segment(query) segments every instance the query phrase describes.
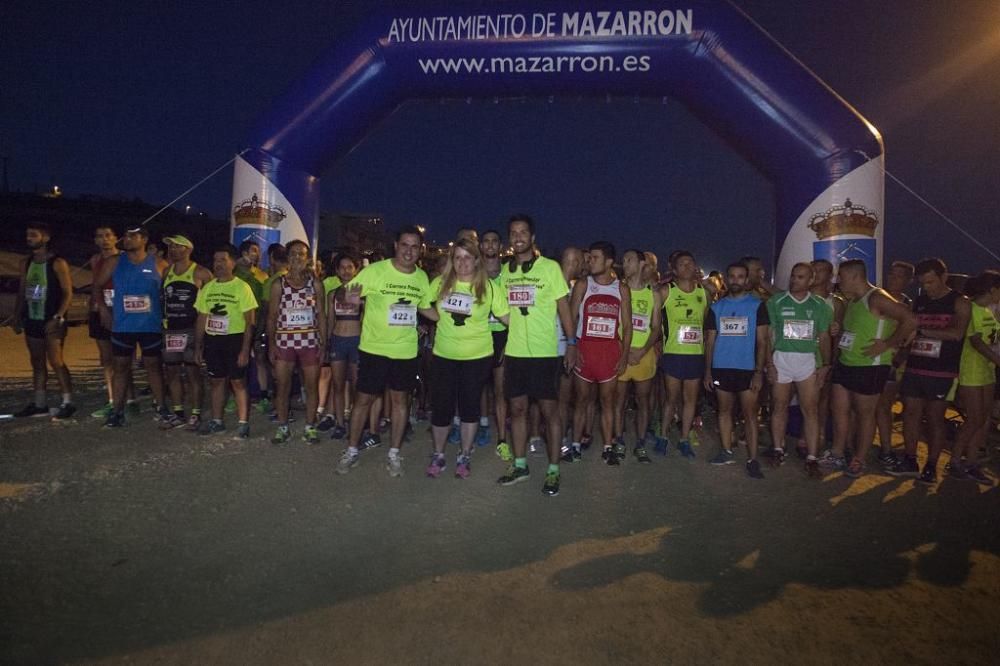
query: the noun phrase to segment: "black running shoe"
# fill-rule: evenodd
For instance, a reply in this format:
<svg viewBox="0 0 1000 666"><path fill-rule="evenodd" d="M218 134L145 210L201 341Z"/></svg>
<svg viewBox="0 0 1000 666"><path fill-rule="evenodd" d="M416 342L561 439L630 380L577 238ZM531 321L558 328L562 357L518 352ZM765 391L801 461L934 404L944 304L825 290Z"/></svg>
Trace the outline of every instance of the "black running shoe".
<svg viewBox="0 0 1000 666"><path fill-rule="evenodd" d="M511 465L506 473L497 480L498 484L506 486L513 485L522 481L527 481L530 477L530 472L528 467L519 468L515 465Z"/></svg>
<svg viewBox="0 0 1000 666"><path fill-rule="evenodd" d="M918 477L919 482L930 485L937 482L936 461L934 462L927 462Z"/></svg>
<svg viewBox="0 0 1000 666"><path fill-rule="evenodd" d="M755 459L747 460L746 467L746 472L751 478L758 479L763 479L764 477L759 462Z"/></svg>
<svg viewBox="0 0 1000 666"><path fill-rule="evenodd" d="M125 418L123 413L119 412L112 412L108 416L103 425L104 428L121 428L125 426Z"/></svg>
<svg viewBox="0 0 1000 666"><path fill-rule="evenodd" d="M646 448L641 446L635 448L633 452L636 458L639 463L651 463L651 460L647 452Z"/></svg>
<svg viewBox="0 0 1000 666"><path fill-rule="evenodd" d="M23 408L12 415L16 418L22 418L39 416L43 415L47 415L49 411L48 407L38 407L33 402L28 404Z"/></svg>
<svg viewBox="0 0 1000 666"><path fill-rule="evenodd" d="M59 408L55 415L53 415L53 419L57 420L70 419L76 411L76 407L70 403L64 403Z"/></svg>

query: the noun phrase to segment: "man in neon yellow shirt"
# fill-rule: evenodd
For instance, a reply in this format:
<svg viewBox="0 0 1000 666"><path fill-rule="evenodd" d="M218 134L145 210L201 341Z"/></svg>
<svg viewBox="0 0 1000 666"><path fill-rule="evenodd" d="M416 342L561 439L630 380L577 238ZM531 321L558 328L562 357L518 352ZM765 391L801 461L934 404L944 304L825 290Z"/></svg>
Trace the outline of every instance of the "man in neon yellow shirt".
<svg viewBox="0 0 1000 666"><path fill-rule="evenodd" d="M530 400L537 400L547 423L549 464L542 490L548 496L558 495L560 482L559 466L562 429L563 425L558 410L559 379L563 369L559 361L557 332L554 323L557 316L567 336L567 351L563 361L566 368L574 367L577 360L576 339L567 296L569 291L558 262L540 256L535 244L534 221L528 215L512 216L508 223L508 234L513 253L512 260L502 269L501 278L510 309L505 364L505 393L510 402L511 420L515 460L507 473L497 480L502 485L511 485L530 478L526 456L527 442L527 416Z"/></svg>
<svg viewBox="0 0 1000 666"><path fill-rule="evenodd" d="M359 368L356 399L351 414L349 445L338 463L337 472L345 475L358 463L361 434L372 404L388 387L391 403L391 443L386 467L391 477L402 475L402 458L399 454L408 420L410 397L417 384L418 358L417 314L433 321L439 320L437 310L431 307L429 282L426 273L416 265L423 250L423 234L417 227L411 226L398 231L394 245L395 253L392 258L370 264L347 285L346 302L360 303L360 299L365 298L365 310L359 347Z"/></svg>

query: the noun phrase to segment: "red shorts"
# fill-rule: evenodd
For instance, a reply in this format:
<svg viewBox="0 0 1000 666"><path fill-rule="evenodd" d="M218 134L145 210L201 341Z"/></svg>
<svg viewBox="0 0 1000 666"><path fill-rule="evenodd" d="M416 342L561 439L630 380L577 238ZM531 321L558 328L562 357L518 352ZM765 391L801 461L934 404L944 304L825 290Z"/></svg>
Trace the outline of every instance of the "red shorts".
<svg viewBox="0 0 1000 666"><path fill-rule="evenodd" d="M320 365L321 355L319 347L315 346L299 348L284 348L277 346L275 350L276 360L293 364L297 361L302 367L315 366Z"/></svg>
<svg viewBox="0 0 1000 666"><path fill-rule="evenodd" d="M616 370L621 354L619 340L579 340L578 345L578 357L574 373L583 380L592 383L604 383L618 379Z"/></svg>

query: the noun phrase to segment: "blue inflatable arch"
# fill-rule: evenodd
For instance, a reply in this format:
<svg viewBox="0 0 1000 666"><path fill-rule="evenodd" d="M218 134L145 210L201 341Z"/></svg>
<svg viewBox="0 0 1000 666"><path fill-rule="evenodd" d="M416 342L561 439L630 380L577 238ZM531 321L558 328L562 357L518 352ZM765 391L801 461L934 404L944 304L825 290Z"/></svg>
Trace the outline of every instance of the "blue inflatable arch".
<svg viewBox="0 0 1000 666"><path fill-rule="evenodd" d="M772 179L776 195L775 280L783 285L794 262L823 257L836 263L847 258L865 258L873 281L881 276L884 197L883 146L877 130L731 3L724 0L688 0L672 6L647 2L546 2L525 5L479 3L464 11L451 6L408 2L405 9L378 11L321 57L307 74L276 100L251 133L247 150L236 161L231 222L234 242L252 238L263 244L301 238L316 245L319 173L363 140L368 130L409 99L606 94L676 98Z"/></svg>

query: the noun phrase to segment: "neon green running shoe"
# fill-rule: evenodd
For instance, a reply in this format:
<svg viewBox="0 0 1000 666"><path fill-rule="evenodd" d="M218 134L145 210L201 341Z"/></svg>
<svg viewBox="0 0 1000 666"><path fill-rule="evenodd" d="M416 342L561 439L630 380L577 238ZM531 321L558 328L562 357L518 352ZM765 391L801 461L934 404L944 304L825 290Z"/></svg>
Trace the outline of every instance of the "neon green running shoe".
<svg viewBox="0 0 1000 666"><path fill-rule="evenodd" d="M113 408L113 404L110 402L105 405L97 410L91 413L91 417L97 419L107 419L114 410Z"/></svg>

